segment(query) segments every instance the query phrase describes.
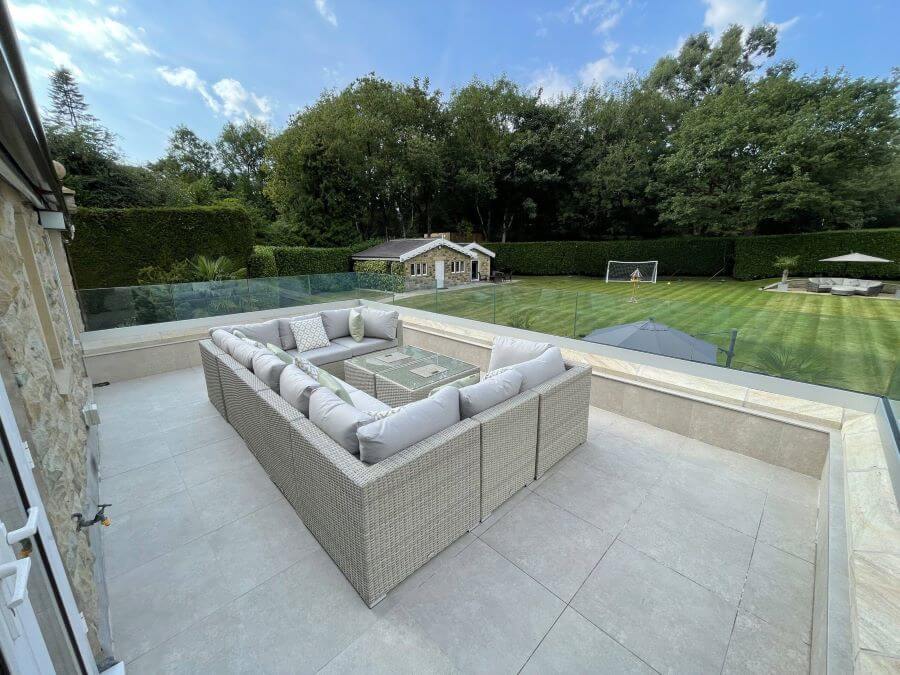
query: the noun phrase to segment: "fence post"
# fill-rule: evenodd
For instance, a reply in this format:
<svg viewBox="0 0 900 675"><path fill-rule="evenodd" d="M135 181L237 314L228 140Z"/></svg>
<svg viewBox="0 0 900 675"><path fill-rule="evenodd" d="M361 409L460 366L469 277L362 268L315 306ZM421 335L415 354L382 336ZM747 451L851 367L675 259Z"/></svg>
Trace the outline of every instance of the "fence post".
<svg viewBox="0 0 900 675"><path fill-rule="evenodd" d="M573 321L573 336L572 334L573 339L577 339L577 324L578 302L578 293L576 290L575 295L574 320Z"/></svg>
<svg viewBox="0 0 900 675"><path fill-rule="evenodd" d="M737 329L731 329L731 336L729 348L726 358L726 367L731 367L732 360L734 355L734 351L737 335Z"/></svg>
<svg viewBox="0 0 900 675"><path fill-rule="evenodd" d="M492 323L497 324L496 315L496 294L497 286L495 283L492 290L493 292L493 316Z"/></svg>

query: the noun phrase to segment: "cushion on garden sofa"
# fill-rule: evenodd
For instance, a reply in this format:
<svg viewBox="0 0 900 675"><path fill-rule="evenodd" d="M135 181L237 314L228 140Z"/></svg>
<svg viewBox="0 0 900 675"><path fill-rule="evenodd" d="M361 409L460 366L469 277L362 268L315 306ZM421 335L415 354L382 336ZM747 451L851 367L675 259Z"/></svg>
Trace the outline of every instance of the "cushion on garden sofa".
<svg viewBox="0 0 900 675"><path fill-rule="evenodd" d="M347 336L334 339L332 343L350 349L352 356L359 356L370 353L391 348L396 347L398 343L397 339L390 340L381 338L369 337L364 337L360 342L356 342L352 337Z"/></svg>
<svg viewBox="0 0 900 675"><path fill-rule="evenodd" d="M309 319L318 316L318 313L309 313L311 314L302 315L286 318L277 319L280 339L280 343L283 349L288 350L296 350L297 346L295 337L290 326L291 322L304 319ZM279 344L278 342L273 344Z"/></svg>
<svg viewBox="0 0 900 675"><path fill-rule="evenodd" d="M360 426L357 431L360 460L369 463L377 463L425 439L430 437L460 421L459 390L452 387L445 387L428 398L407 404L395 413L383 419Z"/></svg>
<svg viewBox="0 0 900 675"><path fill-rule="evenodd" d="M282 371L279 382L279 394L286 402L304 415L309 416L310 399L312 392L320 387L318 381L307 374L295 365L289 365Z"/></svg>
<svg viewBox="0 0 900 675"><path fill-rule="evenodd" d="M252 371L271 389L278 394L280 390L280 378L283 372L288 365L277 356L269 351L260 349L252 356Z"/></svg>
<svg viewBox="0 0 900 675"><path fill-rule="evenodd" d="M349 321L350 308L346 309L324 310L319 313L321 317L329 340L333 341L338 338L350 336Z"/></svg>
<svg viewBox="0 0 900 675"><path fill-rule="evenodd" d="M301 355L315 365L319 366L345 360L353 356L351 348L332 342L327 346L318 348L299 353L296 349L289 349L285 351L293 356Z"/></svg>
<svg viewBox="0 0 900 675"><path fill-rule="evenodd" d="M364 324L364 336L389 340L395 340L397 337L397 324L399 319L399 315L397 311L385 311L373 309L369 307L362 307L362 313Z"/></svg>
<svg viewBox="0 0 900 675"><path fill-rule="evenodd" d="M480 413L519 394L524 380L523 375L513 368L481 382L463 387L459 389L460 409L460 416L465 419Z"/></svg>
<svg viewBox="0 0 900 675"><path fill-rule="evenodd" d="M279 328L278 319L274 319L263 322L214 327L209 330L211 338L216 330L223 330L231 334L237 329L247 337L263 344L270 342L278 345L282 343Z"/></svg>
<svg viewBox="0 0 900 675"><path fill-rule="evenodd" d="M552 347L550 343L530 341L507 336L499 336L494 338L488 372L534 359L542 354Z"/></svg>
<svg viewBox="0 0 900 675"><path fill-rule="evenodd" d="M360 452L359 442L357 435L358 429L373 422L373 418L365 412L346 402L325 387L320 387L311 393L309 411L309 418L318 428L351 453L356 454Z"/></svg>
<svg viewBox="0 0 900 675"><path fill-rule="evenodd" d="M558 347L552 347L536 358L511 366L510 369L518 371L523 376L522 391L532 389L546 381L564 373L566 369L564 360ZM485 381L498 376L503 373L496 374L488 373Z"/></svg>
<svg viewBox="0 0 900 675"><path fill-rule="evenodd" d="M269 351L262 348L257 347L244 340L232 336L226 344L228 348L226 351L237 361L247 369L252 370L252 361L257 352L262 351Z"/></svg>

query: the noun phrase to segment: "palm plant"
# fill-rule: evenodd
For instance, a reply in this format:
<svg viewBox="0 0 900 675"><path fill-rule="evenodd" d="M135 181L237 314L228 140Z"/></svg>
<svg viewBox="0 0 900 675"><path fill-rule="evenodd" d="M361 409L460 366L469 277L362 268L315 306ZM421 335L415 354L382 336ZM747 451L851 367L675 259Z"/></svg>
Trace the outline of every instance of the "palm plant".
<svg viewBox="0 0 900 675"><path fill-rule="evenodd" d="M819 382L827 372L826 361L814 349L808 348L798 349L784 345L774 347L765 347L756 354L754 359L749 365L752 369L762 373L788 379L809 382Z"/></svg>
<svg viewBox="0 0 900 675"><path fill-rule="evenodd" d="M774 261L774 267L783 270L782 275L782 283L787 283L790 271L799 265L800 257L798 256L779 256Z"/></svg>
<svg viewBox="0 0 900 675"><path fill-rule="evenodd" d="M220 256L214 259L203 255L198 255L191 263L191 271L198 281L219 281L226 280L241 279L246 277L246 268L237 268L232 260L224 256Z"/></svg>

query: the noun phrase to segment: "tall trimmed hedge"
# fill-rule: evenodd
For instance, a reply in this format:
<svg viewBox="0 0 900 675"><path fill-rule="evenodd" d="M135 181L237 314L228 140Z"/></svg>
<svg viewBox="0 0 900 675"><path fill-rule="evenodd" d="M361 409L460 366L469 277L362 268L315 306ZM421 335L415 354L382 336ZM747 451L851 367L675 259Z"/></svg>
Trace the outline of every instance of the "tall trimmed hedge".
<svg viewBox="0 0 900 675"><path fill-rule="evenodd" d="M730 276L734 262L734 240L730 238L700 238L694 237L646 240L521 242L513 243L489 243L484 245L496 253L492 268L502 270L509 270L518 275L569 275L605 276L608 260L634 261L659 260L659 275L711 276L721 271L721 275Z"/></svg>
<svg viewBox="0 0 900 675"><path fill-rule="evenodd" d="M330 248L319 248L292 246L273 247L277 276L290 276L314 274L329 274L346 272L350 271L350 258L354 250L348 247Z"/></svg>
<svg viewBox="0 0 900 675"><path fill-rule="evenodd" d="M230 257L240 268L245 266L253 249L254 232L248 213L240 208L195 206L179 208L78 209L73 215L76 233L70 251L76 282L80 288L89 288L137 285L137 271L146 266L168 267L173 263L200 255Z"/></svg>
<svg viewBox="0 0 900 675"><path fill-rule="evenodd" d="M247 262L247 268L248 276L252 278L263 277L273 277L278 276L277 264L275 259L273 246L257 245L253 251Z"/></svg>
<svg viewBox="0 0 900 675"><path fill-rule="evenodd" d="M848 276L858 278L895 279L900 277L900 228L867 230L833 231L793 235L760 236L736 239L734 277L740 279L752 279L774 277L780 272L772 264L777 256L800 256L799 266L791 272L792 276ZM846 254L851 252L858 252L898 261L891 264L845 264L820 262L821 259Z"/></svg>

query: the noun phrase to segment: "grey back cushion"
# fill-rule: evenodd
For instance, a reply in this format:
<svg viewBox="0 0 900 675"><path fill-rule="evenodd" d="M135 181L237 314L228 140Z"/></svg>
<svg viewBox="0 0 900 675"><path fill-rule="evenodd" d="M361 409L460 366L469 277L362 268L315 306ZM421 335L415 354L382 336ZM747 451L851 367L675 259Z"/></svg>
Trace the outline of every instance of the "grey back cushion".
<svg viewBox="0 0 900 675"><path fill-rule="evenodd" d="M531 389L546 381L565 373L565 363L558 347L552 347L538 357L522 363L516 364L512 369L518 372L523 376L522 391Z"/></svg>
<svg viewBox="0 0 900 675"><path fill-rule="evenodd" d="M362 310L364 325L364 333L366 337L372 337L392 340L396 339L397 329L397 324L399 317L398 311L386 311L373 309L365 306Z"/></svg>
<svg viewBox="0 0 900 675"><path fill-rule="evenodd" d="M231 335L231 339L227 343L230 355L244 367L252 370L252 362L254 356L260 349L245 341Z"/></svg>
<svg viewBox="0 0 900 675"><path fill-rule="evenodd" d="M326 334L329 340L334 340L340 337L345 337L350 335L349 321L350 309L325 310L319 313L322 319Z"/></svg>
<svg viewBox="0 0 900 675"><path fill-rule="evenodd" d="M394 414L361 427L357 432L360 458L364 462L375 463L387 458L451 426L460 421L459 390L453 387L445 387L426 399L407 404Z"/></svg>
<svg viewBox="0 0 900 675"><path fill-rule="evenodd" d="M230 327L230 331L238 330L247 337L263 344L263 345L270 342L277 345L281 344L278 319L273 319L264 322L240 325L234 325Z"/></svg>
<svg viewBox="0 0 900 675"><path fill-rule="evenodd" d="M309 419L322 431L351 453L359 455L359 442L357 436L358 429L373 422L373 418L344 401L327 388L321 387L313 392L310 399Z"/></svg>
<svg viewBox="0 0 900 675"><path fill-rule="evenodd" d="M227 343L229 338L236 339L231 333L221 328L211 330L211 337L214 344L224 351L228 352Z"/></svg>
<svg viewBox="0 0 900 675"><path fill-rule="evenodd" d="M488 371L490 372L500 368L517 364L536 358L552 347L551 343L541 342L536 342L505 336L499 336L494 339Z"/></svg>
<svg viewBox="0 0 900 675"><path fill-rule="evenodd" d="M301 315L293 317L277 319L280 340L274 344L281 344L282 349L289 350L297 348L295 338L292 330L290 326L290 322L300 319L312 318L318 316L318 312L305 315Z"/></svg>
<svg viewBox="0 0 900 675"><path fill-rule="evenodd" d="M459 388L460 412L462 418L469 418L515 396L520 392L524 379L523 375L515 369L511 369L476 384Z"/></svg>
<svg viewBox="0 0 900 675"><path fill-rule="evenodd" d="M279 394L285 401L304 415L309 417L310 399L312 392L320 387L318 381L307 374L295 365L289 365L282 371L279 381Z"/></svg>
<svg viewBox="0 0 900 675"><path fill-rule="evenodd" d="M278 393L280 389L280 377L287 364L270 351L261 349L252 357L252 370L269 388Z"/></svg>

